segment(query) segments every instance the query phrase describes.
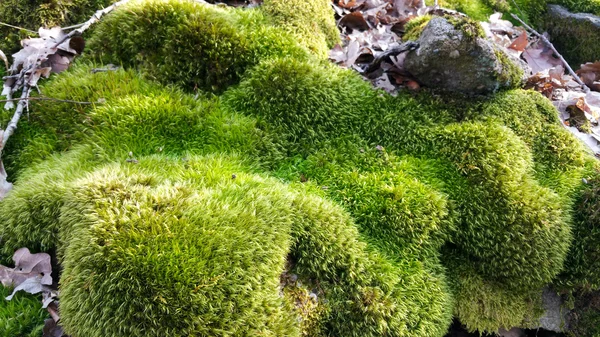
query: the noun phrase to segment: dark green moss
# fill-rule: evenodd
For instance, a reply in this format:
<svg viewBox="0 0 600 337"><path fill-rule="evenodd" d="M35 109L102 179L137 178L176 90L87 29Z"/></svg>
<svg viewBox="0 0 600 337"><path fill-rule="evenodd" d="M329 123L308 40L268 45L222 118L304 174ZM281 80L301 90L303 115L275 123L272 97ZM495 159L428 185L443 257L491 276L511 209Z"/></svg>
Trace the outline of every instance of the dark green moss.
<svg viewBox="0 0 600 337"><path fill-rule="evenodd" d="M18 293L10 302L4 299L12 293L11 289L5 288L0 285L0 337L38 337L42 335L42 331L45 319L49 318L49 315L45 309L42 309L41 297L27 294L23 292Z"/></svg>
<svg viewBox="0 0 600 337"><path fill-rule="evenodd" d="M569 321L570 327L568 334L571 337L595 337L600 336L600 291L595 291L593 292L585 292L577 294L577 295L574 301L575 310L570 313Z"/></svg>
<svg viewBox="0 0 600 337"><path fill-rule="evenodd" d="M67 0L63 1L49 0L33 0L29 1L13 0L3 0L0 4L0 16L2 22L25 28L30 30L37 31L41 27L67 26L73 24L77 24L86 21L95 11L104 7L113 2L112 0ZM20 40L31 34L8 27L4 26L0 26L0 50L3 50L7 55L17 51L20 47Z"/></svg>
<svg viewBox="0 0 600 337"><path fill-rule="evenodd" d="M567 289L581 289L584 291L588 291L600 289L600 179L600 171L593 174L585 176L586 184L575 200L575 204L573 214L574 219L573 226L573 234L576 239L570 250L561 282Z"/></svg>

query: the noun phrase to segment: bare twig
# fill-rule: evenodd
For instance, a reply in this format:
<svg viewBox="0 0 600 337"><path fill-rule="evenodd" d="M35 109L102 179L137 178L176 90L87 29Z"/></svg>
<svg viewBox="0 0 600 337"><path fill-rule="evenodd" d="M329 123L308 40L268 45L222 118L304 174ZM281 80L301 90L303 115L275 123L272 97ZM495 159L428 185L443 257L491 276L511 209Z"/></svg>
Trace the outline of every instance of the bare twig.
<svg viewBox="0 0 600 337"><path fill-rule="evenodd" d="M81 24L72 25L72 26L62 27L60 28L64 31L66 30L75 29L81 27L85 24L83 23L79 23Z"/></svg>
<svg viewBox="0 0 600 337"><path fill-rule="evenodd" d="M89 20L85 22L78 25L76 25L80 27L65 35L62 39L57 42L55 46L57 47L66 41L70 39L75 36L79 36L83 34L90 26L94 24L100 20L102 16L109 13L118 7L126 4L132 0L120 0L112 5L100 10L96 11Z"/></svg>
<svg viewBox="0 0 600 337"><path fill-rule="evenodd" d="M93 102L89 102L79 101L60 99L49 97L28 97L26 98L20 98L12 99L0 100L0 103L4 102L17 101L25 100L32 101L54 101L58 102L69 103L85 105L96 104Z"/></svg>
<svg viewBox="0 0 600 337"><path fill-rule="evenodd" d="M17 125L22 115L23 111L27 105L28 100L31 89L26 83L22 91L21 97L18 104L14 114L11 120L8 124L2 135L2 139L0 145L0 154L4 148L10 136L13 134L17 127Z"/></svg>
<svg viewBox="0 0 600 337"><path fill-rule="evenodd" d="M563 64L570 74L578 84L580 84L586 93L590 91L589 87L583 82L563 57L556 49L552 43L543 35L539 33L527 24L516 15L515 14L511 14L513 18L519 21L526 29L539 38L552 50L554 54L558 56L560 60Z"/></svg>
<svg viewBox="0 0 600 337"><path fill-rule="evenodd" d="M0 22L0 25L6 26L12 28L29 32L34 34L38 34L38 33L32 30L31 30L24 28L12 25L2 22Z"/></svg>

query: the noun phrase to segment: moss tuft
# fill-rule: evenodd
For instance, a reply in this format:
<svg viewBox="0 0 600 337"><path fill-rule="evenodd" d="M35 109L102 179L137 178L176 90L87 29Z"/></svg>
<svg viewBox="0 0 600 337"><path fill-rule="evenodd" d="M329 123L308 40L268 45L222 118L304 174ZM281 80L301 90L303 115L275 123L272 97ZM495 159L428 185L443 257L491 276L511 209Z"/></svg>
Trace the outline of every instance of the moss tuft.
<svg viewBox="0 0 600 337"><path fill-rule="evenodd" d="M422 16L418 16L408 21L408 22L405 26L405 32L402 38L406 41L411 40L415 41L419 38L423 30L434 16L428 15L424 15Z"/></svg>
<svg viewBox="0 0 600 337"><path fill-rule="evenodd" d="M473 269L469 266L460 262L460 258L449 251L445 254L445 262L449 269L452 281L452 286L455 296L455 305L454 314L469 331L493 334L497 333L499 328L509 329L513 327L530 328L537 328L539 319L544 313L542 302L542 289L536 289L528 291L506 289L502 283L497 283L482 277Z"/></svg>
<svg viewBox="0 0 600 337"><path fill-rule="evenodd" d="M467 17L450 16L448 15L444 17L458 30L461 31L466 38L473 40L477 38L486 38L485 32L479 22Z"/></svg>
<svg viewBox="0 0 600 337"><path fill-rule="evenodd" d="M340 42L340 33L336 25L334 14L330 1L326 0L311 0L305 1L291 0L265 0L260 9L265 12L271 19L276 26L282 27L293 35L299 42L302 45L315 54L322 58L326 58L331 48L336 44Z"/></svg>
<svg viewBox="0 0 600 337"><path fill-rule="evenodd" d="M293 41L292 37L280 29L266 25L266 18L256 11L206 6L198 3L183 1L152 0L140 2L133 2L107 16L96 28L89 45L95 56L107 62L129 66L137 66L147 73L149 77L164 83L175 83L189 91L200 89L215 92L221 92L228 86L237 82L247 68L257 63L260 58L271 56L293 55L299 58L306 57L305 52Z"/></svg>
<svg viewBox="0 0 600 337"><path fill-rule="evenodd" d="M522 86L524 73L522 68L509 59L509 58L503 51L499 50L495 50L495 54L501 66L501 70L498 76L498 79L502 87L511 88L517 88Z"/></svg>

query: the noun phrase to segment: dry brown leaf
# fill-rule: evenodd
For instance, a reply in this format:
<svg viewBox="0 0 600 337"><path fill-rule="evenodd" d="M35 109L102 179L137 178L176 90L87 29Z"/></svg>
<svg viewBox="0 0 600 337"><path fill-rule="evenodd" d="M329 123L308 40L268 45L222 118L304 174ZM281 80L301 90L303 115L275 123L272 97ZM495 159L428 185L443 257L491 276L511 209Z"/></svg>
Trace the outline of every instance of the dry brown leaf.
<svg viewBox="0 0 600 337"><path fill-rule="evenodd" d="M347 28L359 30L368 30L370 27L363 15L360 11L356 11L346 15L341 18L339 22L339 25Z"/></svg>
<svg viewBox="0 0 600 337"><path fill-rule="evenodd" d="M512 42L508 48L521 52L523 52L526 48L528 44L528 40L527 33L523 31L519 37Z"/></svg>

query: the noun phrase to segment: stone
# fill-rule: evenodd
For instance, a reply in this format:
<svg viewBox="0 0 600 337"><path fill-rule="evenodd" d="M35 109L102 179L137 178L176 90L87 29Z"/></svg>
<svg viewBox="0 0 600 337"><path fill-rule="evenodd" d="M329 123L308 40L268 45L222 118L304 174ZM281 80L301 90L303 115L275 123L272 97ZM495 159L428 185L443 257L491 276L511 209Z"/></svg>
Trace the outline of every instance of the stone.
<svg viewBox="0 0 600 337"><path fill-rule="evenodd" d="M546 20L543 20L543 28L549 32L551 40L557 49L571 65L577 68L581 64L588 62L600 61L600 17L598 16L586 13L572 13L562 6L556 5L549 5Z"/></svg>
<svg viewBox="0 0 600 337"><path fill-rule="evenodd" d="M526 334L524 330L519 328L511 328L510 330L506 330L501 328L498 332L498 335L502 337L526 337Z"/></svg>
<svg viewBox="0 0 600 337"><path fill-rule="evenodd" d="M484 95L493 93L502 88L513 87L521 85L523 80L523 71L518 64L510 60L509 56L491 42L474 34L472 29L468 31L442 17L434 17L424 28L417 41L420 47L406 55L404 67L410 73L422 84L428 87L450 92L457 92L469 95ZM479 25L476 23L467 23L473 25Z"/></svg>
<svg viewBox="0 0 600 337"><path fill-rule="evenodd" d="M561 296L551 289L547 287L543 290L542 298L545 311L544 315L540 319L540 328L550 331L561 332L568 330L568 318L569 310L565 309Z"/></svg>

